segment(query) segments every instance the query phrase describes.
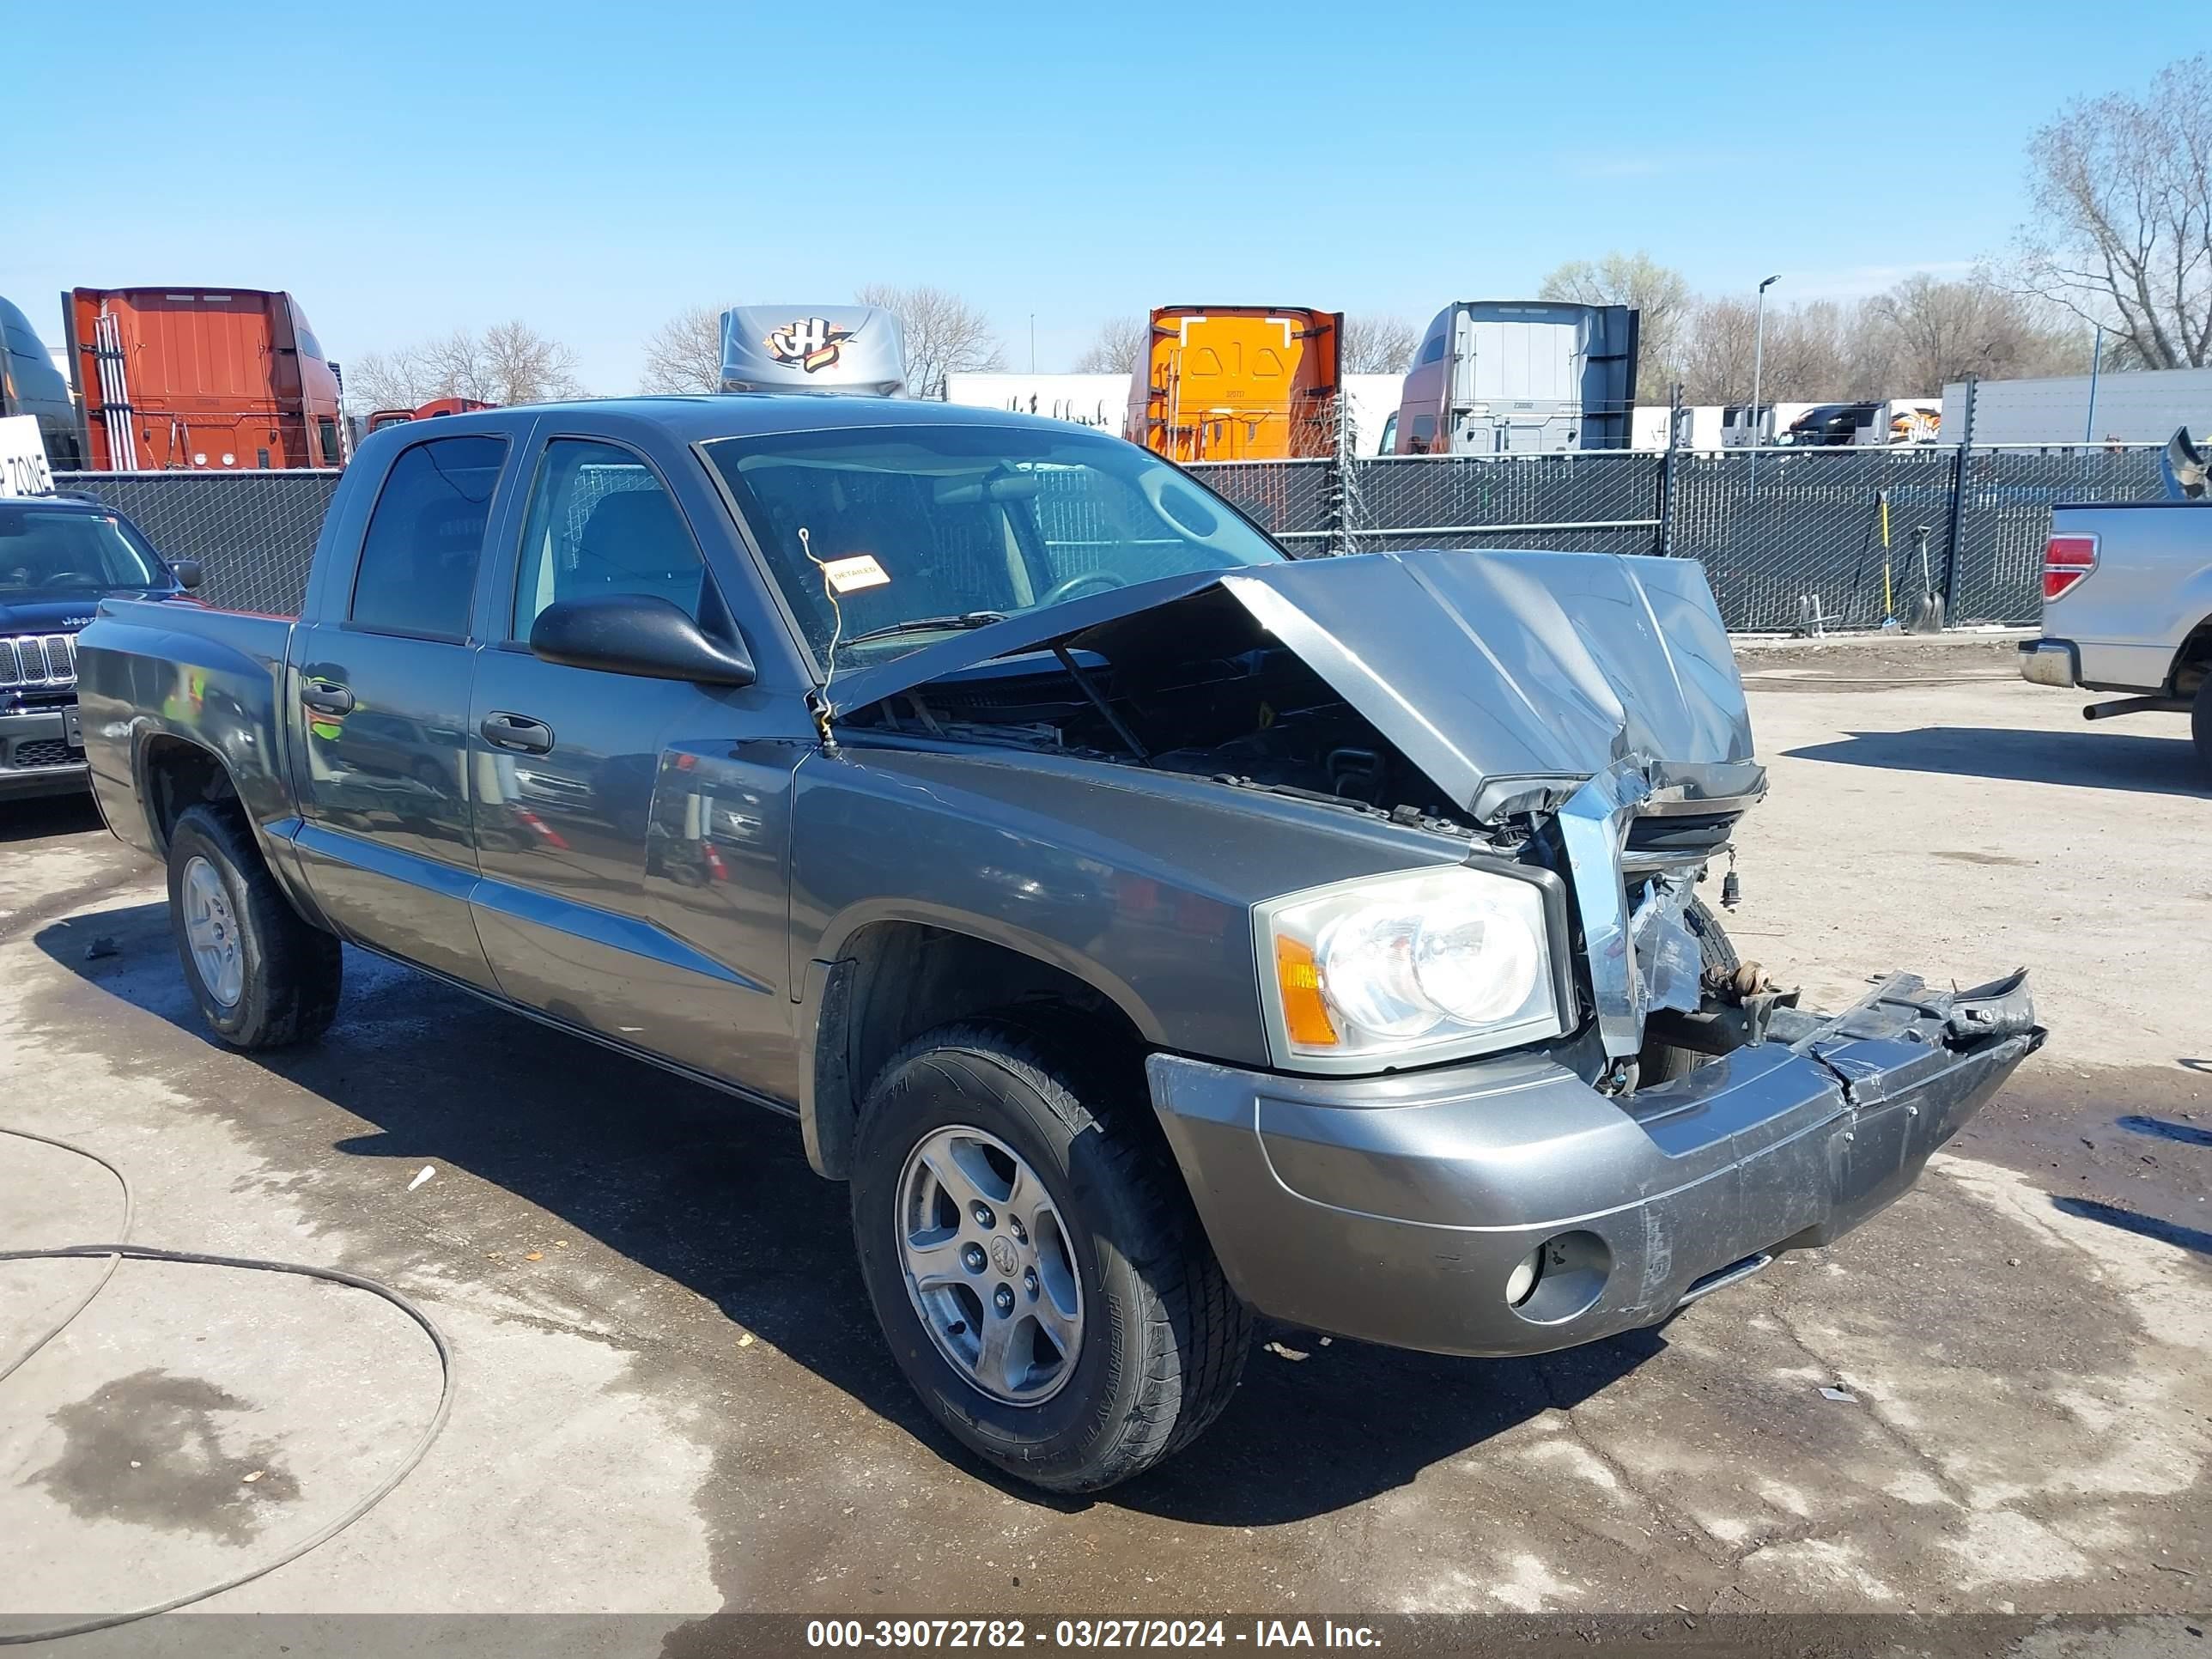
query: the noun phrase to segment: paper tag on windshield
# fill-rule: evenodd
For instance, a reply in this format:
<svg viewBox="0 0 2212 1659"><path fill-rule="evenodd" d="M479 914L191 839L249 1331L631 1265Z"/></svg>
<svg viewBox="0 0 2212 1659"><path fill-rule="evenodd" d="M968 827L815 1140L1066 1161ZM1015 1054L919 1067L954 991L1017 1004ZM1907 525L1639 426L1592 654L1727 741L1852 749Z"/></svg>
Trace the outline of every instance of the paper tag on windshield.
<svg viewBox="0 0 2212 1659"><path fill-rule="evenodd" d="M889 583L890 578L872 556L861 554L824 562L822 568L826 580L834 592L839 594Z"/></svg>

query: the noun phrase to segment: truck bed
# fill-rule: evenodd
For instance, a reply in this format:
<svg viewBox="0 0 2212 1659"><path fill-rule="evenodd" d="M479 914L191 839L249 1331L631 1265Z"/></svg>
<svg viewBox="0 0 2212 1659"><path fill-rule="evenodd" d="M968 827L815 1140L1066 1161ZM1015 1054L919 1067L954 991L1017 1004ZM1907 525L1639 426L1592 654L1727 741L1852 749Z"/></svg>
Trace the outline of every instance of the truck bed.
<svg viewBox="0 0 2212 1659"><path fill-rule="evenodd" d="M80 639L80 705L92 783L109 825L150 854L155 852L136 799L135 758L145 746L167 737L195 743L222 757L252 820L262 825L290 815L284 723L286 660L294 623L289 619L219 610L194 603L110 599Z"/></svg>

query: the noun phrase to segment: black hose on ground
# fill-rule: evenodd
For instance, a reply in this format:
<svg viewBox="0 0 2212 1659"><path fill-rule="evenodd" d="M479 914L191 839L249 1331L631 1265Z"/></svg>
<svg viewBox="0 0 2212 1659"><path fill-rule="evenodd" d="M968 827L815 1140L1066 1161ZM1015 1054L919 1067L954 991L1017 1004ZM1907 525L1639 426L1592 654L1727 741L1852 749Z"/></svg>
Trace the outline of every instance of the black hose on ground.
<svg viewBox="0 0 2212 1659"><path fill-rule="evenodd" d="M106 1258L107 1264L93 1287L54 1325L0 1368L3 1382L68 1328L106 1287L124 1260L157 1261L289 1274L333 1283L375 1295L401 1310L425 1333L436 1352L441 1369L441 1392L435 1412L402 1461L380 1484L323 1528L270 1559L212 1584L150 1605L61 1625L25 1631L0 1630L0 1645L23 1644L105 1630L191 1605L249 1583L307 1554L370 1512L419 1465L448 1419L455 1393L453 1357L447 1340L425 1311L404 1295L380 1283L343 1270L271 1260L161 1249L127 1243L135 1214L135 1199L128 1178L118 1166L95 1152L58 1139L0 1125L0 1134L49 1146L99 1164L116 1177L123 1194L122 1241L46 1249L0 1251L0 1262Z"/></svg>

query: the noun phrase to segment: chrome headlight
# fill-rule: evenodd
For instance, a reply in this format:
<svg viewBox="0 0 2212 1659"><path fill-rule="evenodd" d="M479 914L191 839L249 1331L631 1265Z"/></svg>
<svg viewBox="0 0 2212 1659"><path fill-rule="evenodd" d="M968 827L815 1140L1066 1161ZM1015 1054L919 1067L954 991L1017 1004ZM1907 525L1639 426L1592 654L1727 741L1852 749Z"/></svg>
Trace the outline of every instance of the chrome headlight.
<svg viewBox="0 0 2212 1659"><path fill-rule="evenodd" d="M1488 1052L1559 1035L1563 1030L1559 986L1547 928L1546 891L1538 880L1464 865L1352 880L1268 901L1255 908L1255 939L1271 1045L1278 1063L1296 1070L1373 1070Z"/></svg>

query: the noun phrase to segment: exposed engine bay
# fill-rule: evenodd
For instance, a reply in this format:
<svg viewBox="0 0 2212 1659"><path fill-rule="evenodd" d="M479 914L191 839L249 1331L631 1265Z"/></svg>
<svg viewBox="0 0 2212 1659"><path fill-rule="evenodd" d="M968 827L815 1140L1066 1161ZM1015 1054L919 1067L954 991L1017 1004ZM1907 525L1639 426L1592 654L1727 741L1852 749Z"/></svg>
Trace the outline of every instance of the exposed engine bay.
<svg viewBox="0 0 2212 1659"><path fill-rule="evenodd" d="M946 740L1012 744L1288 792L1473 835L1474 822L1296 653L1268 635L1246 608L1218 589L1170 608L1107 623L1048 650L1030 652L942 677L840 718L847 730L879 730Z"/></svg>

